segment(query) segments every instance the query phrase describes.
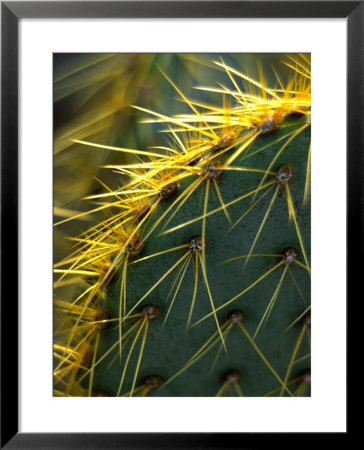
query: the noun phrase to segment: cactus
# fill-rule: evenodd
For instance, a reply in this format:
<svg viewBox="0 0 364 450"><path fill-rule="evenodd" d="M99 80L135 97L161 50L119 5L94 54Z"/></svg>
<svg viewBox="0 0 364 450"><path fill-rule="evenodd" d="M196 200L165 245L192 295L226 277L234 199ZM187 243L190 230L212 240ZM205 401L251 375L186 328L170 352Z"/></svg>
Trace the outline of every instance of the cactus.
<svg viewBox="0 0 364 450"><path fill-rule="evenodd" d="M122 159L105 167L119 177L113 186L100 180L101 190L86 197L94 203L90 212L101 212L105 215L76 237L73 253L55 264L54 396L306 396L310 395L310 138L310 60L307 54L283 56L268 78L268 68L259 65L256 78L217 56L210 64L218 68L219 81L214 87L199 86L199 91L208 93L215 102L209 103L187 96L168 74L161 69L161 74L174 90L186 109L180 114L169 114L133 104L156 134L158 129L168 141L152 148L137 150L77 139L80 145L118 151Z"/></svg>

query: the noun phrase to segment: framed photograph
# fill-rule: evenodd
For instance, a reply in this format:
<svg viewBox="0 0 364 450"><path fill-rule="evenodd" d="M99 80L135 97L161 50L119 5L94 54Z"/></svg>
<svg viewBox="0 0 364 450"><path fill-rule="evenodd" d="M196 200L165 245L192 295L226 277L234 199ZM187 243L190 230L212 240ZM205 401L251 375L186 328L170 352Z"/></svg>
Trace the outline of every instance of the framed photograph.
<svg viewBox="0 0 364 450"><path fill-rule="evenodd" d="M277 438L282 445L293 445L295 438L308 443L310 437L348 439L348 300L359 287L362 249L363 85L364 6L362 2L187 1L37 2L1 2L2 82L2 153L1 447L9 448L261 448Z"/></svg>

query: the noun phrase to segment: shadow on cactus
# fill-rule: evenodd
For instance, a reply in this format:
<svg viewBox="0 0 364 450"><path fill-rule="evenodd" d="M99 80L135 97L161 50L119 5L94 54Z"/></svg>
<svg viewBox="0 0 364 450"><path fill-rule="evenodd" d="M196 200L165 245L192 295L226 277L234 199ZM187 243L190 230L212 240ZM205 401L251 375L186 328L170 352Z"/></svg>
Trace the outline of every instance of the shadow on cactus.
<svg viewBox="0 0 364 450"><path fill-rule="evenodd" d="M129 114L139 117L111 143L71 136L69 140L92 152L111 152L114 158L97 170L97 187L84 198L87 208L55 223L55 233L65 233L64 224L77 223L82 232L68 237L74 244L68 257L56 258L54 292L54 396L282 396L310 396L310 317L310 158L311 91L310 54L264 55L180 55L139 55L138 76L147 81L149 76L159 82L158 101L143 103L141 92L132 92L127 96L139 101L129 105ZM138 148L128 148L128 135L143 136L144 143ZM55 188L58 209L68 209ZM170 61L178 61L178 77L173 67ZM123 55L116 60L123 65ZM130 55L124 62L130 65Z"/></svg>

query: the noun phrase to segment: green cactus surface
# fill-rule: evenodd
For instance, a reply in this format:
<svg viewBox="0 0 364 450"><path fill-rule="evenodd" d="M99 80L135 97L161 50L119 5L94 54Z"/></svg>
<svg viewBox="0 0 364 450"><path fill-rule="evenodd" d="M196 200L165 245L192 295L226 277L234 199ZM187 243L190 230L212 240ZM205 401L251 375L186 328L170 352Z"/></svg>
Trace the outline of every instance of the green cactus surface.
<svg viewBox="0 0 364 450"><path fill-rule="evenodd" d="M141 148L141 152L155 152L156 156L139 153L106 168L123 177L113 185L102 182L101 190L92 193L93 208L103 207L104 218L92 224L77 240L75 253L55 267L55 376L54 383L55 395L78 396L220 396L310 396L310 298L311 282L310 259L310 94L309 55L285 55L287 63L280 74L278 65L268 81L262 76L253 79L238 67L233 68L220 58L214 108L186 97L168 74L161 73L190 111L178 116L147 110L139 103L143 118L153 123L153 133L160 131L169 138L168 145L161 143L155 149ZM118 136L119 155L124 156L122 139ZM149 125L137 123L141 129Z"/></svg>

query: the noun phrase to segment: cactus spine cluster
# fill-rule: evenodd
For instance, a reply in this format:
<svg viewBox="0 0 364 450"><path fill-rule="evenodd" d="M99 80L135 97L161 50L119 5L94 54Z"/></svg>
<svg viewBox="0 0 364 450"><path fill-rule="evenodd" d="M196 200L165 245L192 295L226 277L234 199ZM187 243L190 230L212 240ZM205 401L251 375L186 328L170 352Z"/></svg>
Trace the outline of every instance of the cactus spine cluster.
<svg viewBox="0 0 364 450"><path fill-rule="evenodd" d="M107 169L119 175L119 184L111 187L101 180L102 191L88 196L96 205L92 209L105 212L104 218L76 237L74 251L70 256L55 264L55 312L57 316L54 338L54 395L63 396L310 396L310 117L310 55L286 55L281 64L290 73L283 77L278 67L274 68L275 83L268 83L261 69L257 78L225 63L223 58L211 62L221 69L219 83L214 87L200 88L215 94L215 105L188 98L165 72L161 74L171 85L190 112L171 116L136 105L145 115L145 121L154 124L167 136L167 144L139 150L117 147L111 149L133 155L133 161L107 165ZM81 145L107 147L93 142L78 140ZM70 299L65 294L70 285L75 288Z"/></svg>

